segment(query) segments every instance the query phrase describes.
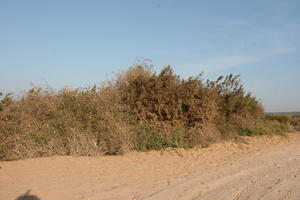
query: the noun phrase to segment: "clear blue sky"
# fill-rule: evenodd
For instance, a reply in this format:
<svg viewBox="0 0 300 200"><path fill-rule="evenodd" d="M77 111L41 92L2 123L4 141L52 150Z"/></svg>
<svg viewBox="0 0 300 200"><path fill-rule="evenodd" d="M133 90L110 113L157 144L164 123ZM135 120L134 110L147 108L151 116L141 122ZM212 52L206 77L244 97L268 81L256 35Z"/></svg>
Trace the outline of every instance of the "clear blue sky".
<svg viewBox="0 0 300 200"><path fill-rule="evenodd" d="M90 0L82 1L71 0L31 1L0 0L0 91L18 93L22 90L30 88L30 83L44 87L49 84L52 88L73 87L84 87L112 77L112 72L126 69L135 62L136 58L143 57L152 59L157 71L167 64L173 66L175 72L185 77L198 74L203 70L206 78L215 79L218 75L232 73L241 74L241 78L247 89L260 99L267 111L300 111L300 1L283 0L219 1L210 0L206 1L172 0L144 0L94 1Z"/></svg>

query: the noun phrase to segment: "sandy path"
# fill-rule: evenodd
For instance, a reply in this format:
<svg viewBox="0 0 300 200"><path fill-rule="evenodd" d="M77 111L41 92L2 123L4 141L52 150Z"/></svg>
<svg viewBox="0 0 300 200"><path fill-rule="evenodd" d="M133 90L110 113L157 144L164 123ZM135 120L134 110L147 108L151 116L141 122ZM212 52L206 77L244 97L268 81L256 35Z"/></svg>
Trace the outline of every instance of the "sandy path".
<svg viewBox="0 0 300 200"><path fill-rule="evenodd" d="M208 148L191 150L170 150L161 152L131 153L124 156L86 157L61 157L41 158L8 162L0 162L0 200L16 199L29 190L31 195L36 195L40 200L64 199L68 200L85 199L181 199L222 200L267 199L273 200L278 199L300 199L300 134L290 134L289 139L277 137L268 138L264 137L250 138L248 144L230 142L215 144Z"/></svg>

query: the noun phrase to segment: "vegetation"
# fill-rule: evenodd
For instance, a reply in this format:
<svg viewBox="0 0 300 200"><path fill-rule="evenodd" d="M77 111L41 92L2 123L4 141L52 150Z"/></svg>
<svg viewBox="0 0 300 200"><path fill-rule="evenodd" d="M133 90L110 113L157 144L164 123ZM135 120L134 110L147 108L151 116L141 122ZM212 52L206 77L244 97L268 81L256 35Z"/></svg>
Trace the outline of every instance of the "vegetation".
<svg viewBox="0 0 300 200"><path fill-rule="evenodd" d="M251 94L245 92L238 76L229 75L219 78L215 81L203 80L202 75L185 79L181 78L173 72L170 66L166 67L159 73L154 72L151 67L145 64L133 67L119 74L116 79L105 84L100 87L93 87L82 89L64 89L56 92L39 88L34 88L28 91L24 96L17 98L9 94L3 97L0 103L0 160L6 160L55 155L88 155L121 154L134 150L143 151L173 147L191 148L197 145L204 147L217 140L232 138L242 135L260 135L273 134L284 135L292 119L281 116L265 116L262 106Z"/></svg>
<svg viewBox="0 0 300 200"><path fill-rule="evenodd" d="M293 115L291 120L291 124L294 130L296 131L300 131L300 114L296 114L298 115Z"/></svg>
<svg viewBox="0 0 300 200"><path fill-rule="evenodd" d="M270 120L274 120L279 122L280 123L287 125L289 125L290 124L292 120L292 116L291 116L284 114L277 114L273 115L267 115L266 118Z"/></svg>

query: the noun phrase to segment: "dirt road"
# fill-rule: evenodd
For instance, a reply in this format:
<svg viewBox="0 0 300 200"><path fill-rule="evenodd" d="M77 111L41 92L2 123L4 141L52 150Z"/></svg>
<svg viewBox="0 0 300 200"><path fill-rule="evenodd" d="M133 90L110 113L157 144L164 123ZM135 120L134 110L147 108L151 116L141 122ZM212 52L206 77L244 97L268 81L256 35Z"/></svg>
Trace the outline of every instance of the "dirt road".
<svg viewBox="0 0 300 200"><path fill-rule="evenodd" d="M84 157L61 157L41 158L8 162L0 162L0 199L7 200L13 199L26 200L22 195L29 191L32 200L54 200L64 199L68 200L87 199L143 199L147 200L160 199L239 200L251 199L278 200L289 199L300 200L300 133L292 134L288 138L270 137L247 138L249 144L229 142L215 144L206 149L182 150L170 150L159 152L137 153L130 153L124 156Z"/></svg>

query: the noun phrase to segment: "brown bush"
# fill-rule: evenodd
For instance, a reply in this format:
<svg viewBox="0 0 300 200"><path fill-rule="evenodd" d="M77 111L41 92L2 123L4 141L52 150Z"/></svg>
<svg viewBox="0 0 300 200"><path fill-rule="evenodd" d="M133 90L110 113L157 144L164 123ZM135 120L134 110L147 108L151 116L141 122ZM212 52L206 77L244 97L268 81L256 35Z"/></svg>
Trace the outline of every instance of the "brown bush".
<svg viewBox="0 0 300 200"><path fill-rule="evenodd" d="M220 108L220 112L226 119L231 120L238 117L244 118L244 119L260 117L264 115L264 111L262 105L249 93L245 93L243 86L239 80L239 76L235 76L231 74L225 77L220 77L214 84L217 89L220 96L220 100L219 102Z"/></svg>
<svg viewBox="0 0 300 200"><path fill-rule="evenodd" d="M298 114L299 115L294 115L293 114L292 119L290 123L294 130L299 131L300 131L300 115Z"/></svg>
<svg viewBox="0 0 300 200"><path fill-rule="evenodd" d="M282 124L265 119L262 106L255 98L245 92L238 76L231 75L222 77L215 81L204 81L201 75L185 79L181 78L173 72L170 66L165 67L159 74L152 71L151 65L146 64L133 67L126 71L119 74L116 80L99 87L94 87L82 89L65 89L57 91L36 88L29 91L20 99L7 94L0 102L0 159L4 160L55 155L87 155L120 154L133 150L143 150L160 149L170 147L177 147L190 148L197 145L206 146L210 143L221 138L230 138L241 135L283 134L286 128Z"/></svg>
<svg viewBox="0 0 300 200"><path fill-rule="evenodd" d="M126 80L118 81L118 86L122 94L122 99L126 105L129 105L136 119L142 121L148 120L154 123L168 123L174 125L179 123L180 124L191 127L198 126L200 127L207 123L211 122L216 114L217 108L217 95L216 91L208 88L202 83L201 77L190 78L187 80L180 79L180 77L174 74L170 66L163 69L158 75L149 71L141 66L137 66L136 68L128 70L131 72L126 74Z"/></svg>
<svg viewBox="0 0 300 200"><path fill-rule="evenodd" d="M67 89L57 92L44 91L40 89L34 89L30 91L20 99L12 101L9 105L6 105L0 113L0 155L2 159L15 159L40 156L59 155L89 155L110 154L123 153L132 149L130 142L131 127L130 122L130 117L126 112L126 106L120 104L120 96L117 91L111 87L95 89L97 88L79 89L73 90Z"/></svg>

